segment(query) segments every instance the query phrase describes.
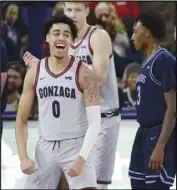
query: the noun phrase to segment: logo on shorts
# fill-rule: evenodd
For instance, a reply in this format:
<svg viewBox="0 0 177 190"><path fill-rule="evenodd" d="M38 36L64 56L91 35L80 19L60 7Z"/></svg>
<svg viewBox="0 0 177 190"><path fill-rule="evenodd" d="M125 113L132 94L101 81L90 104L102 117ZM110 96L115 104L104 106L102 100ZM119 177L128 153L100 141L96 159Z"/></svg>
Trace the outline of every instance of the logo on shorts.
<svg viewBox="0 0 177 190"><path fill-rule="evenodd" d="M150 137L150 140L152 140L156 138L156 136L154 137Z"/></svg>

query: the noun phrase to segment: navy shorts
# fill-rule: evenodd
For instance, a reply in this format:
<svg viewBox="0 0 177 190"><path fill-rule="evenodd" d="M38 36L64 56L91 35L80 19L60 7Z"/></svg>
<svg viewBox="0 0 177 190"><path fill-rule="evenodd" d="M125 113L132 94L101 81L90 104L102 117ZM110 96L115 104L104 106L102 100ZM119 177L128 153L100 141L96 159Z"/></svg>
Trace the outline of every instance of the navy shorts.
<svg viewBox="0 0 177 190"><path fill-rule="evenodd" d="M165 148L164 157L164 158L161 171L158 174L157 171L152 170L148 167L149 163L150 157L155 147L161 132L162 128L162 126L158 126L158 127L151 128L147 128L139 127L138 131L137 131L132 150L130 163L129 170L129 176L131 179L144 181L146 185L156 183L156 181L160 179L162 183L167 184L165 185L173 186L176 170L176 163L177 159L176 154L176 127L173 131L171 135Z"/></svg>

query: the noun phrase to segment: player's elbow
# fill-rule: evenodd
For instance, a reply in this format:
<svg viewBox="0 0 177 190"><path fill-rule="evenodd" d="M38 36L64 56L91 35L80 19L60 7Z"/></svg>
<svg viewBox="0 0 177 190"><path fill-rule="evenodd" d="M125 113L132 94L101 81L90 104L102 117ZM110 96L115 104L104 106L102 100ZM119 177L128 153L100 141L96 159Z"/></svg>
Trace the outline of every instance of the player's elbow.
<svg viewBox="0 0 177 190"><path fill-rule="evenodd" d="M106 79L106 75L104 74L99 74L101 75L97 75L98 85L101 86L105 83Z"/></svg>
<svg viewBox="0 0 177 190"><path fill-rule="evenodd" d="M25 128L27 126L28 118L20 111L18 111L16 119L16 130L23 128Z"/></svg>

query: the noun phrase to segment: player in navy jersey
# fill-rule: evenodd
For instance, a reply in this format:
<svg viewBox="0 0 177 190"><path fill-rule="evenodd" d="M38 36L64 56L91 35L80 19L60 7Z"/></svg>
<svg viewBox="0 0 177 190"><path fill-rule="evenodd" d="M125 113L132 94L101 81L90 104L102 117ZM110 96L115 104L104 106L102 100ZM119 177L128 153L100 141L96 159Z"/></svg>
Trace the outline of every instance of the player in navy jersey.
<svg viewBox="0 0 177 190"><path fill-rule="evenodd" d="M176 118L176 79L175 75L176 67L176 60L167 50L160 47L160 40L165 36L165 24L159 14L153 11L149 11L141 14L134 25L134 32L132 38L135 48L144 52L145 56L145 60L142 64L141 70L136 82L137 96L137 120L140 126L137 132L132 149L129 171L129 175L131 180L131 185L132 189L170 189L174 182L176 165L176 147L174 130Z"/></svg>

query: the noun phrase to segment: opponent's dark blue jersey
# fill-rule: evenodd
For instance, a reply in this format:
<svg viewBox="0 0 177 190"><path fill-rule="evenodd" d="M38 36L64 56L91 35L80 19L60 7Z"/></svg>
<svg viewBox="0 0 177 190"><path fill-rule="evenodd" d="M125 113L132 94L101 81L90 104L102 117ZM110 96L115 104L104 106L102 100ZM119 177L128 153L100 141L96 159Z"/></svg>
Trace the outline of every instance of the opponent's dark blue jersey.
<svg viewBox="0 0 177 190"><path fill-rule="evenodd" d="M162 124L165 114L167 107L164 95L165 92L167 92L172 89L176 89L176 59L165 49L161 48L145 61L143 62L142 67L140 73L137 78L136 84L137 94L137 100L136 104L137 110L137 121L143 126L151 126L155 125Z"/></svg>

